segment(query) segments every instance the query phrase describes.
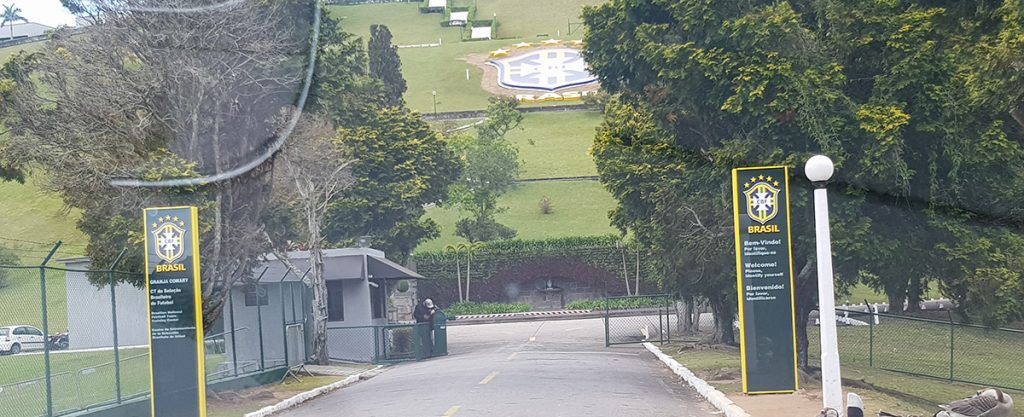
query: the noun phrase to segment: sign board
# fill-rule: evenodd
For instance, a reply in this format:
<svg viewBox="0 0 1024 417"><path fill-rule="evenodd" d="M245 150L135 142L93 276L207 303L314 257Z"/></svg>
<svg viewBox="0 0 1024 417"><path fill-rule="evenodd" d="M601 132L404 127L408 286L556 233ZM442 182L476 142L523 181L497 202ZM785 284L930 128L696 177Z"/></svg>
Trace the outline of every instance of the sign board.
<svg viewBox="0 0 1024 417"><path fill-rule="evenodd" d="M144 209L146 286L148 297L150 346L151 410L153 417L206 417L203 329L199 260L197 208L193 207L163 207Z"/></svg>
<svg viewBox="0 0 1024 417"><path fill-rule="evenodd" d="M743 392L748 394L793 392L798 389L796 356L795 310L793 300L793 276L790 227L788 167L735 168L732 173L733 207L736 245L736 256Z"/></svg>

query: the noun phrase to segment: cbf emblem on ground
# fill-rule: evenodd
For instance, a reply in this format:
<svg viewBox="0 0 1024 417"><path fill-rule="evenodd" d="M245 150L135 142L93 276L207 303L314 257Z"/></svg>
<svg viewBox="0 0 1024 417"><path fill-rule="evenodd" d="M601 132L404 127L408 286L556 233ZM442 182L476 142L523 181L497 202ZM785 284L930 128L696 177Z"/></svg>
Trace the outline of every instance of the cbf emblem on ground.
<svg viewBox="0 0 1024 417"><path fill-rule="evenodd" d="M759 175L744 183L744 194L746 201L747 213L750 219L763 224L775 218L778 214L778 197L780 190L780 183L770 176Z"/></svg>
<svg viewBox="0 0 1024 417"><path fill-rule="evenodd" d="M161 259L167 262L171 263L182 257L184 253L185 225L184 221L175 216L165 216L157 218L157 222L151 223L151 230L156 246L156 250L155 254Z"/></svg>

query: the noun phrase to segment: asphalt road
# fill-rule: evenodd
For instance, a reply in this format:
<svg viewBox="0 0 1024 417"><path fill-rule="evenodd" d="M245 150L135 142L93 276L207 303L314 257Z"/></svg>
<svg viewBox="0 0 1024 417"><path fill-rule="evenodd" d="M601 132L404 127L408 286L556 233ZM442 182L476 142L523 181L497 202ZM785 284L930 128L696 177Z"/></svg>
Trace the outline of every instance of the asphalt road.
<svg viewBox="0 0 1024 417"><path fill-rule="evenodd" d="M343 416L420 417L523 416L708 417L718 415L691 390L679 381L641 345L604 348L603 323L600 319L511 323L448 327L449 356L395 366L371 379L313 400L281 415L286 417Z"/></svg>

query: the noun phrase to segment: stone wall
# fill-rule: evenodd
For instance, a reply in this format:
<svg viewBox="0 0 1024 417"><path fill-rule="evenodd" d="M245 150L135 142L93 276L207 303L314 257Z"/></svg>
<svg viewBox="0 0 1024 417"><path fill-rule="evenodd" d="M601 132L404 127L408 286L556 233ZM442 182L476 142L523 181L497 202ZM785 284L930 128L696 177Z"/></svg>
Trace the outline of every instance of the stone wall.
<svg viewBox="0 0 1024 417"><path fill-rule="evenodd" d="M418 301L417 296L417 280L405 280L409 285L408 291L403 292L399 291L400 280L389 284L388 307L387 317L389 323L414 322L413 313L415 306Z"/></svg>

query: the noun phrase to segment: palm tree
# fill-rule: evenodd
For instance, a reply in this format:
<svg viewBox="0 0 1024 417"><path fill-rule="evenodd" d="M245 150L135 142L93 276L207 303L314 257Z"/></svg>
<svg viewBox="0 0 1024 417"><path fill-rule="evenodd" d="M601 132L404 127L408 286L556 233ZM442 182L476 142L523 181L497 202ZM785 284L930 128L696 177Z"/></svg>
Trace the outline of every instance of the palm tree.
<svg viewBox="0 0 1024 417"><path fill-rule="evenodd" d="M466 245L461 243L457 245L451 245L453 244L446 245L444 249L445 253L453 254L456 261L457 281L458 290L459 294L459 302L464 301L461 276L461 262L459 256L460 253L466 249Z"/></svg>
<svg viewBox="0 0 1024 417"><path fill-rule="evenodd" d="M14 22L19 21L29 22L24 17L19 14L23 11L19 8L16 8L13 3L10 5L4 5L3 18L0 22L0 29L6 24L10 23L10 39L13 40L14 38L13 27Z"/></svg>
<svg viewBox="0 0 1024 417"><path fill-rule="evenodd" d="M473 253L484 247L484 244L480 242L474 242L467 245L463 245L467 254L467 265L466 274L465 291L466 301L469 301L470 267L470 265Z"/></svg>

